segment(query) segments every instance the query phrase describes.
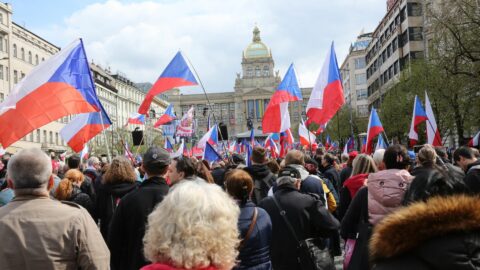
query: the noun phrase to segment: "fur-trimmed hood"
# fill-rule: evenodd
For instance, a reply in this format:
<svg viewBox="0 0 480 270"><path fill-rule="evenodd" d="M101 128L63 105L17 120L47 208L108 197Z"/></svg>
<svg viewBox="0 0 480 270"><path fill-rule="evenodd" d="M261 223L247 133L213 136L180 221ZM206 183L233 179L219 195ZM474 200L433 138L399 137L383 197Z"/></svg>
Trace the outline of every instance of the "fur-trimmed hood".
<svg viewBox="0 0 480 270"><path fill-rule="evenodd" d="M383 219L375 228L370 241L370 257L371 261L390 258L407 252L419 246L426 241L452 233L459 232L467 232L480 231L480 197L476 196L456 195L457 196L439 197L434 197L425 202L419 202L398 210Z"/></svg>

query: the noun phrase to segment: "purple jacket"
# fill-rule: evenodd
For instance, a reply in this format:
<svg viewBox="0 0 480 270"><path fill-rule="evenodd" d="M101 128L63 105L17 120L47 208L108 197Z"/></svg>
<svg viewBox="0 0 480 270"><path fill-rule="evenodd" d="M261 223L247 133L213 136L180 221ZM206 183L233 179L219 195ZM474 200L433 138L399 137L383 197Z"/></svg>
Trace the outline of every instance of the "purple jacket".
<svg viewBox="0 0 480 270"><path fill-rule="evenodd" d="M383 217L392 212L401 205L405 193L414 177L406 170L390 169L369 174L367 183L368 187L368 199L369 221L372 225L377 224Z"/></svg>

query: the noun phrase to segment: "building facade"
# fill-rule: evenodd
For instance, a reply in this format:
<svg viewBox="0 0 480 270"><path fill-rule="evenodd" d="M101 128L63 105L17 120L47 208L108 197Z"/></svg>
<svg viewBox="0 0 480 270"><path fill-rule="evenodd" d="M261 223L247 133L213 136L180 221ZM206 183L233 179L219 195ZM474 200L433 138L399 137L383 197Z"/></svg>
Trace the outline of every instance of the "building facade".
<svg viewBox="0 0 480 270"><path fill-rule="evenodd" d="M191 106L195 106L195 117L197 121L196 138L200 137L206 132L209 114L212 122L214 114L216 123L224 123L227 127L229 137L233 137L240 133L247 131L249 124L256 129L261 130L262 120L263 116L271 97L281 81L278 69L276 71L271 49L261 40L259 27L254 27L252 41L245 49L242 53L241 64L242 71L236 74L235 82L233 91L218 93L209 93L208 97L211 103L212 109L208 105L207 100L204 94L181 94L179 90L175 90L167 92L169 102L173 104L178 116L181 117ZM302 88L303 100L296 102L290 102L289 108L291 118L292 130L297 128L302 116L305 120L305 111L312 88Z"/></svg>
<svg viewBox="0 0 480 270"><path fill-rule="evenodd" d="M367 80L368 101L369 107L379 107L387 90L397 82L401 71L408 67L411 60L425 57L426 41L424 37L425 29L424 7L425 1L419 0L399 0L393 1L391 0L387 2L388 6L387 12L373 33L373 38L368 47L366 57L367 70L366 74Z"/></svg>
<svg viewBox="0 0 480 270"><path fill-rule="evenodd" d="M368 104L368 99L366 71L366 63L365 58L368 47L372 39L372 33L361 33L357 38L357 39L350 47L349 52L342 64L340 70L342 77L342 82L347 106L348 104L355 112L358 117L368 117L369 113Z"/></svg>

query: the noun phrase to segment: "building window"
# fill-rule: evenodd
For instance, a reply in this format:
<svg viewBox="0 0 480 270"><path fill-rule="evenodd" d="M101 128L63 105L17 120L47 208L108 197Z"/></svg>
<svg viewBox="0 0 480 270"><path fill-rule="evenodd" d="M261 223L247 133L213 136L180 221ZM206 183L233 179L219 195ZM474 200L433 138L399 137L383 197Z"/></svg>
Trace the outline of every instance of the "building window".
<svg viewBox="0 0 480 270"><path fill-rule="evenodd" d="M18 71L16 70L14 70L14 76L13 81L14 79L14 83L15 85L18 81Z"/></svg>
<svg viewBox="0 0 480 270"><path fill-rule="evenodd" d="M359 116L363 117L368 116L369 112L368 109L368 105L360 105L358 106L357 107L357 112Z"/></svg>
<svg viewBox="0 0 480 270"><path fill-rule="evenodd" d="M43 56L41 60L42 62L46 60L45 59Z"/></svg>
<svg viewBox="0 0 480 270"><path fill-rule="evenodd" d="M0 102L3 102L4 98L4 94L2 93L0 93Z"/></svg>
<svg viewBox="0 0 480 270"><path fill-rule="evenodd" d="M407 8L408 16L422 16L422 4L420 3L409 2L408 4L407 2Z"/></svg>
<svg viewBox="0 0 480 270"><path fill-rule="evenodd" d="M356 58L355 61L355 69L361 69L365 68L366 64L365 62L365 58L361 57L360 58Z"/></svg>
<svg viewBox="0 0 480 270"><path fill-rule="evenodd" d="M25 61L25 52L24 48L21 48L21 59Z"/></svg>
<svg viewBox="0 0 480 270"><path fill-rule="evenodd" d="M408 42L408 30L406 30L406 31L402 33L399 37L399 47L401 47L405 46Z"/></svg>
<svg viewBox="0 0 480 270"><path fill-rule="evenodd" d="M34 134L32 131L29 135L29 141L34 142Z"/></svg>
<svg viewBox="0 0 480 270"><path fill-rule="evenodd" d="M3 65L0 65L0 79L3 80L4 78L4 76L3 67L4 69Z"/></svg>
<svg viewBox="0 0 480 270"><path fill-rule="evenodd" d="M28 61L31 65L33 63L32 54L29 50L28 55Z"/></svg>
<svg viewBox="0 0 480 270"><path fill-rule="evenodd" d="M253 119L255 115L254 112L255 112L254 105L254 100L248 100L247 103L247 118L251 118Z"/></svg>
<svg viewBox="0 0 480 270"><path fill-rule="evenodd" d="M423 28L421 27L410 27L408 28L409 36L409 40L412 41L422 41L423 39Z"/></svg>
<svg viewBox="0 0 480 270"><path fill-rule="evenodd" d="M0 13L0 23L4 24L3 15L3 13Z"/></svg>
<svg viewBox="0 0 480 270"><path fill-rule="evenodd" d="M58 145L59 145L59 134L60 133L56 132L55 137L55 144Z"/></svg>
<svg viewBox="0 0 480 270"><path fill-rule="evenodd" d="M4 51L3 40L4 40L3 37L4 36L0 36L0 51Z"/></svg>
<svg viewBox="0 0 480 270"><path fill-rule="evenodd" d="M355 77L356 81L356 85L359 85L366 84L366 74L364 73L360 74L356 74Z"/></svg>
<svg viewBox="0 0 480 270"><path fill-rule="evenodd" d="M39 59L38 55L35 55L35 65L38 65L39 63Z"/></svg>
<svg viewBox="0 0 480 270"><path fill-rule="evenodd" d="M22 80L25 76L25 73L21 72L21 78Z"/></svg>
<svg viewBox="0 0 480 270"><path fill-rule="evenodd" d="M261 75L261 71L259 66L256 66L255 69L255 75L258 77L262 76Z"/></svg>
<svg viewBox="0 0 480 270"><path fill-rule="evenodd" d="M45 129L43 132L43 143L47 143L47 132Z"/></svg>
<svg viewBox="0 0 480 270"><path fill-rule="evenodd" d="M368 94L367 89L360 89L358 90L357 91L357 100L364 100L368 98Z"/></svg>
<svg viewBox="0 0 480 270"><path fill-rule="evenodd" d="M13 56L16 57L17 57L17 45L15 44L13 44Z"/></svg>
<svg viewBox="0 0 480 270"><path fill-rule="evenodd" d="M36 142L40 143L40 129L37 129L36 132Z"/></svg>
<svg viewBox="0 0 480 270"><path fill-rule="evenodd" d="M49 138L50 140L49 139L50 144L53 144L53 133L51 130L49 133Z"/></svg>
<svg viewBox="0 0 480 270"><path fill-rule="evenodd" d="M269 76L269 67L268 66L264 66L263 75L267 77Z"/></svg>

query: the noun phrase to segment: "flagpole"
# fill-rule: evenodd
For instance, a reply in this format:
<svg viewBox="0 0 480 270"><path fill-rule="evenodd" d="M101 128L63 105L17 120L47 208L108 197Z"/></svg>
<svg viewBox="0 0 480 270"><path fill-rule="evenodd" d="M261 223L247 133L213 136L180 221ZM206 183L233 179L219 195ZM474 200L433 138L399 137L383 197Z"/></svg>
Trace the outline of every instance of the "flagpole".
<svg viewBox="0 0 480 270"><path fill-rule="evenodd" d="M196 76L203 91L205 96L208 103L208 105L212 113L214 122L217 126L217 132L218 130L218 125L216 120L215 113L212 106L205 89L203 84L195 68L191 62L190 61L188 57L186 57ZM226 150L224 145L223 147L227 158L228 158L228 153L227 148ZM220 138L223 142L223 135L220 131Z"/></svg>
<svg viewBox="0 0 480 270"><path fill-rule="evenodd" d="M387 136L385 132L386 131L382 131L383 136L384 135L387 142L388 144L389 141ZM392 143L393 145L393 142Z"/></svg>

